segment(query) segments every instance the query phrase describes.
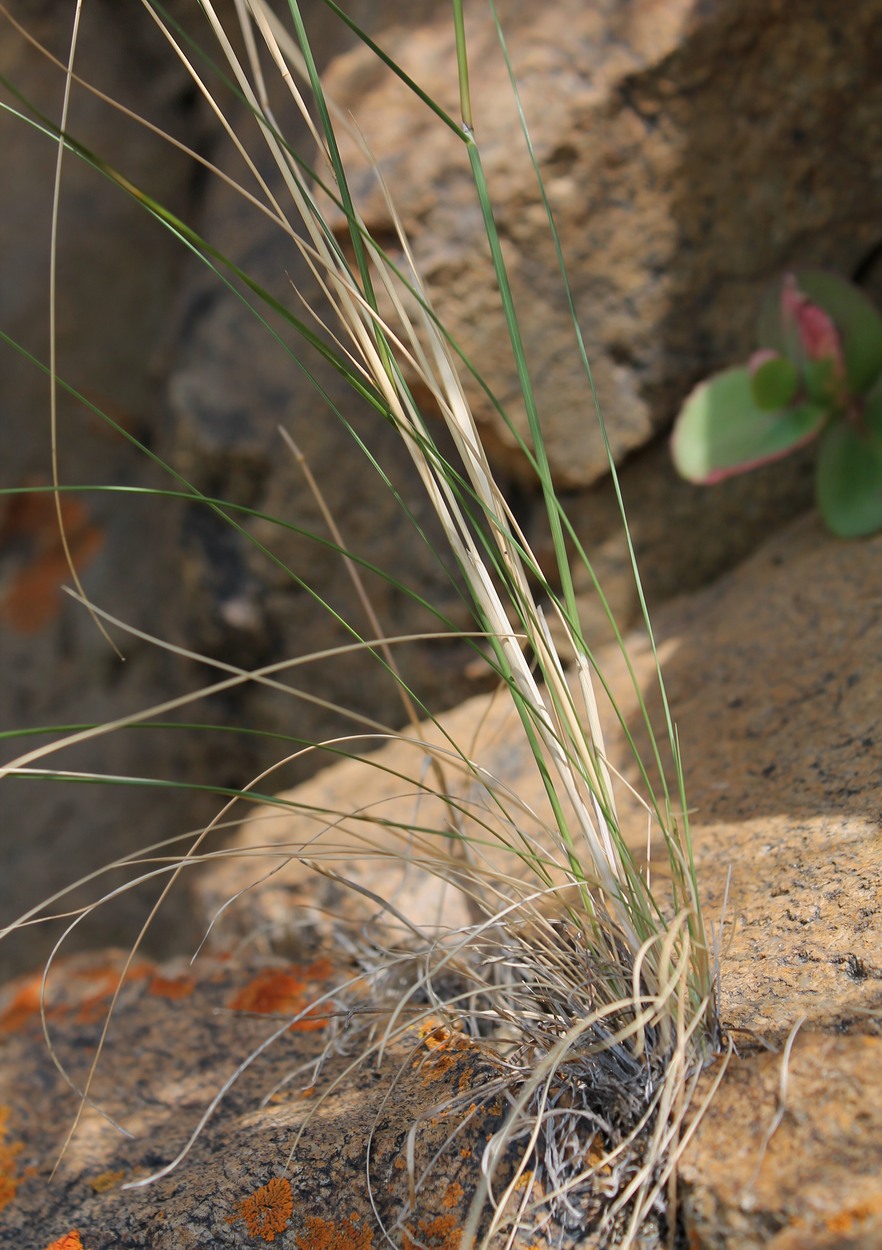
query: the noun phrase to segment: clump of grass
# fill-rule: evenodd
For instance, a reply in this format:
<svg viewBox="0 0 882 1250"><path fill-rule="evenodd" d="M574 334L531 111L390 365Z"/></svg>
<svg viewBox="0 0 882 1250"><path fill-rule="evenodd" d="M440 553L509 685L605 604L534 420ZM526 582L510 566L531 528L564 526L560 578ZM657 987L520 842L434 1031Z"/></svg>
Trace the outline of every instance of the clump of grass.
<svg viewBox="0 0 882 1250"><path fill-rule="evenodd" d="M349 621L353 648L369 650L401 690L407 731L369 723L370 735L410 740L417 760L406 786L441 805L441 819L408 825L373 811L313 812L318 832L284 852L364 893L386 911L387 928L351 939L361 972L393 1003L380 1033L351 1028L346 1042L360 1063L418 1020L440 1020L491 1047L505 1068L487 1095L505 1088L509 1112L487 1155L462 1245L487 1244L512 1223L535 1227L551 1222L575 1233L599 1225L626 1246L672 1185L692 1078L718 1041L713 966L700 908L677 737L658 668L664 722L657 740L634 677L653 757L637 763L648 821L665 844L669 882L658 898L618 819L615 772L607 757L595 686L606 684L580 623L568 551L592 567L558 500L543 441L542 422L484 172L472 102L462 2L453 1L461 118L451 118L332 1L325 2L413 91L415 107L427 108L460 140L473 180L529 432L522 449L543 495L556 578L545 575L493 474L463 379L481 379L480 369L444 331L395 210L394 192L383 188L403 262L396 264L367 228L352 195L339 141L343 119L325 94L298 1L290 0L287 25L264 0L237 0L234 31L209 0L201 5L221 68L194 46L159 5L143 0L249 173L247 184L209 167L273 220L305 259L325 297L323 307L287 308L173 214L47 119L32 122L72 152L120 184L265 318L281 314L403 440L458 566L475 621L474 636L515 710L545 791L550 819L538 818L461 743L428 738L420 702L398 673L394 650L408 640L385 637L335 519L326 513L332 550L349 562L371 629L367 638ZM464 902L471 923L420 929L389 900L377 900L347 869L353 846L337 835L343 823L356 824L365 854L398 859L447 883ZM179 875L206 860L203 830L183 855L171 845L125 861L135 876L163 881L160 897L131 952ZM4 774L34 776L38 762L71 743L165 715L196 697L187 694L109 725L85 727L11 760ZM223 675L200 696L256 680L291 695L288 670L340 654L340 647L252 672L211 660ZM271 74L281 83L312 134L314 152L292 150L269 102ZM285 196L275 193L223 103L229 92L247 107L255 132L273 159ZM245 534L249 509L204 496L176 473L173 493L198 500ZM241 800L272 799L271 770L234 793L212 827L223 825ZM525 159L532 160L569 300L564 258L522 112ZM571 298L573 349L584 363L586 394L594 396L590 367ZM296 747L352 756L364 742L362 737ZM443 453L436 433L439 416L455 452ZM95 605L88 605L98 622L128 628ZM345 220L345 247L333 227ZM491 4L507 63L505 39Z"/></svg>

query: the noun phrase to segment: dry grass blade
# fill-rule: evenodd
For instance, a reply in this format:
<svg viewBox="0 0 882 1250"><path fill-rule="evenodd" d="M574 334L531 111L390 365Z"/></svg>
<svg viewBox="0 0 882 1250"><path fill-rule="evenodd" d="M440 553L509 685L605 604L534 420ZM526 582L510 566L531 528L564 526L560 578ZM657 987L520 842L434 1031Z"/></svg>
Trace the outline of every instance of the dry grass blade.
<svg viewBox="0 0 882 1250"><path fill-rule="evenodd" d="M343 131L370 161L370 140L325 97L297 0L289 0L292 34L266 0L234 0L235 22L210 0L199 4L249 126L243 126L160 6L142 1L243 166L248 186L217 172L280 228L308 266L322 299L308 301L309 325L323 329L326 357L398 432L466 586L477 629L459 636L484 639L544 790L545 807L524 801L469 744L454 742L439 725L424 721L395 661L394 647L415 637L387 635L332 513L294 439L282 432L354 585L372 636L342 647L249 670L212 659L222 678L207 687L24 752L0 773L36 777L36 763L63 749L250 682L347 714L346 710L281 680L288 669L362 649L374 654L398 687L409 729L398 733L364 715L352 717L363 732L298 748L346 754L388 738L410 755L364 760L390 787L376 800L355 793L349 808L292 799L297 821L286 840L229 852L261 863L264 878L289 860L356 896L374 916L334 931L360 971L301 1011L324 1010L333 1021L326 1052L348 1058L315 1102L313 1116L356 1066L377 1058L435 1028L492 1056L492 1076L468 1097L505 1102L505 1115L487 1144L461 1247L512 1245L523 1227L575 1240L589 1232L628 1247L669 1198L672 1223L676 1166L697 1069L718 1041L713 977L692 864L677 737L662 695L682 811L676 813L652 733L662 792L640 795L651 832L663 835L672 884L657 896L619 821L622 772L608 759L599 689L606 686L579 622L565 542L565 518L551 482L527 364L472 124L471 88L461 2L454 3L462 123L429 104L460 138L474 181L533 444L524 448L546 506L562 590L555 592L495 476L470 400L466 369L480 376L441 324L383 173L374 167L402 262L373 238L352 197L338 138ZM132 947L109 1006L95 1059L79 1091L84 1110L123 980L156 914L181 873L213 858L204 840L273 777L283 760L241 787L181 855L129 862L162 887ZM377 890L365 867L387 861L443 883L462 910L416 921L399 897ZM175 1158L139 1185L168 1174L185 1157L236 1081L293 1023L286 1018L234 1069ZM315 149L305 156L290 149L272 103L280 91L297 112ZM225 259L144 194L131 192L210 265ZM96 618L190 661L207 662L87 604ZM418 1175L415 1124L406 1143L411 1210L440 1155ZM374 1210L387 1242L408 1238L403 1215L393 1229ZM446 1105L468 1123L467 1099L452 1094ZM453 452L443 455L431 421L438 417ZM253 125L266 151L253 151L244 131ZM308 1115L291 1147L292 1155L311 1121ZM65 91L74 80L72 51ZM414 395L428 396L432 415ZM37 908L16 925L36 921Z"/></svg>

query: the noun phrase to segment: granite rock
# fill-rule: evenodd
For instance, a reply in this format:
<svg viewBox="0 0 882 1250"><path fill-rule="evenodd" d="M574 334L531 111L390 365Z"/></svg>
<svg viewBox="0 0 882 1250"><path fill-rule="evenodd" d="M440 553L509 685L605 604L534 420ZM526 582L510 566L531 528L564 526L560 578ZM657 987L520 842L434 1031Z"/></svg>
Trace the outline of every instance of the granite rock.
<svg viewBox="0 0 882 1250"><path fill-rule="evenodd" d="M786 531L716 586L663 608L654 619L667 686L685 760L699 881L719 948L721 1022L738 1051L683 1160L684 1221L693 1247L792 1246L872 1245L878 1212L880 1094L877 1075L882 976L879 958L880 854L878 747L882 596L877 570L882 538L847 545L826 536L811 518ZM401 774L416 775L420 747L393 744L365 764L349 761L324 771L302 789L286 796L298 810L288 815L265 808L242 831L237 848L271 848L263 868L238 857L212 869L199 887L206 917L216 917L220 937L296 952L300 941L373 930L377 907L361 895L343 904L340 887L299 862L282 860L317 831L317 813L340 812L355 793L363 813L395 821L414 808L414 793L403 796ZM544 797L508 708L484 697L447 715L442 728L535 811L541 829ZM361 821L330 824L331 861L357 881L366 840L394 844L388 825ZM425 923L426 899L402 868L367 859L371 890L392 893L398 907ZM597 657L622 711L635 725L638 703L618 653L606 646ZM636 636L629 647L650 714L657 718L660 708L649 647ZM643 813L623 795L622 813L636 848L646 839ZM626 777L637 780L620 737L611 732L606 747ZM441 819L428 802L420 823L424 828ZM793 1071L783 1100L776 1101L782 1072ZM479 803L473 787L462 787L463 802ZM780 1105L785 1118L764 1146ZM444 919L462 923L455 906Z"/></svg>
<svg viewBox="0 0 882 1250"><path fill-rule="evenodd" d="M374 1244L364 1160L378 1185L377 1214L406 1244L415 1231L432 1247L454 1246L475 1177L464 1149L483 1149L483 1119L468 1116L461 1131L438 1112L457 1091L468 1096L498 1069L492 1053L422 1019L389 1044L378 1081L369 1068L347 1073L345 1023L353 1020L351 998L342 1012L342 983L364 983L364 967L344 955L377 929L375 893L387 893L418 922L457 923L463 916L397 866L357 854L368 836L401 848L387 823L369 827L380 810L426 827L435 818L401 788L426 748L391 743L368 763L342 761L285 797L302 810L281 816L278 805L258 811L225 859L204 865L199 924L214 927L197 961L157 967L135 958L116 1005L89 1104L51 1185L47 1174L79 1102L40 1042L38 976L7 986L0 1005L3 1027L3 1225L23 1250L44 1250L77 1229L83 1245L100 1250L124 1230L129 1245L244 1245L274 1238L296 1247ZM882 1110L879 1063L882 986L877 925L880 891L878 744L882 590L877 574L882 538L843 545L809 519L779 536L721 583L659 612L657 636L686 766L699 880L718 943L720 1019L737 1052L708 1067L692 1107L721 1080L682 1157L680 1195L684 1235L695 1250L864 1248L877 1244ZM109 954L67 960L48 972L46 1026L73 1090L83 1088L118 976L119 961ZM541 828L541 791L502 702L487 696L445 716L442 728L531 805ZM211 1097L275 1028L278 1035L233 1084L180 1167L146 1189L119 1188L169 1164L191 1133ZM339 883L287 859L308 840L311 863L321 863L323 839L340 845L328 858L365 889L343 907ZM597 657L624 713L632 718L638 704L619 655L607 647ZM636 635L629 648L651 716L659 711L649 647ZM401 1154L436 1161L415 1208ZM303 1110L327 1076L332 1089L302 1138ZM637 804L622 811L637 846L646 836ZM634 779L619 737L608 734L609 755ZM643 1245L661 1246L661 1232L648 1227ZM360 812L363 820L335 823L341 811ZM456 1143L450 1162L435 1150ZM422 1080L438 1064L438 1085ZM124 1139L106 1116L133 1134Z"/></svg>

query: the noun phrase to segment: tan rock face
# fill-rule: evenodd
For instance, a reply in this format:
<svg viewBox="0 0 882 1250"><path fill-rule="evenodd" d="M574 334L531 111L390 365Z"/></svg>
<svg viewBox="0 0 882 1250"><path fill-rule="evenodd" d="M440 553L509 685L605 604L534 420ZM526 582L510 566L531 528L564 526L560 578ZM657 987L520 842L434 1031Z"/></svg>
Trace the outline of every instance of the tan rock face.
<svg viewBox="0 0 882 1250"><path fill-rule="evenodd" d="M669 695L683 746L698 867L708 918L718 931L721 1015L739 1053L685 1160L686 1218L694 1246L832 1246L848 1229L854 1245L873 1245L875 1182L882 1164L876 1120L882 1112L874 1067L882 989L879 947L880 852L878 755L882 593L877 571L882 539L847 546L825 537L816 521L807 521L773 542L721 584L659 613L656 621ZM541 813L542 796L507 710L471 702L443 722L458 742L484 740L472 753ZM241 913L224 917L233 932L258 938L286 933L289 944L307 921L311 872L293 865L240 901ZM338 810L361 765L350 763L322 774L293 798L310 806ZM295 845L316 822L266 811L243 834L242 845L278 838ZM232 861L203 883L208 912L258 874ZM394 811L396 789L386 774L366 768L356 782L369 810ZM637 707L618 656L607 647L598 658L631 724ZM660 713L648 651L638 640L632 652L652 717ZM386 869L385 884L425 917L425 904ZM364 926L373 912L357 898L347 915ZM607 747L627 772L622 742L611 734ZM761 1143L782 1104L785 1116L764 1151ZM625 807L626 818L639 845L641 813ZM404 748L396 745L378 757L400 767ZM776 1101L782 1070L794 1073L782 1103ZM789 1066L782 1056L789 1034L799 1027ZM852 1098L865 1112L851 1116Z"/></svg>
<svg viewBox="0 0 882 1250"><path fill-rule="evenodd" d="M873 0L850 5L847 24L835 0L809 6L755 0L621 4L560 0L551 6L509 5L501 15L536 154L544 172L614 453L618 460L666 425L694 380L750 351L758 295L780 268L807 259L851 273L877 243L882 184L870 156L879 147L880 87L875 69L882 44L882 22ZM427 111L416 112L406 89L364 50L340 58L329 67L327 90L359 120L381 162L428 288L436 295L445 323L505 403L518 393L463 144ZM543 206L523 147L505 67L490 18L477 11L469 28L474 121L539 395L549 456L559 486L584 486L606 473L608 464L578 360ZM416 29L409 24L385 33L384 48L458 120L457 80L452 29L442 9ZM355 182L368 226L392 241L392 221L370 172ZM514 439L475 395L496 438L515 460ZM522 436L527 429L516 404L512 416Z"/></svg>
<svg viewBox="0 0 882 1250"><path fill-rule="evenodd" d="M882 1196L878 1185L882 1160L882 1039L861 1032L844 1036L809 1032L797 1035L792 1050L784 1053L759 1052L732 1061L708 1116L702 1124L680 1174L686 1190L686 1222L695 1245L703 1247L768 1247L772 1250L825 1250L878 1247L882 1223Z"/></svg>

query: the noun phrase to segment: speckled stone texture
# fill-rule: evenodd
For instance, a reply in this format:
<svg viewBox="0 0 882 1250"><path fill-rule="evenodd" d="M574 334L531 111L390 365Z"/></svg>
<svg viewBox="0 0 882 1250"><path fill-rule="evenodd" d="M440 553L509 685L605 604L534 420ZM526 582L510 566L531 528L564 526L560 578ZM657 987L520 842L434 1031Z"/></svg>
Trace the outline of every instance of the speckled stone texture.
<svg viewBox="0 0 882 1250"><path fill-rule="evenodd" d="M829 537L813 517L788 530L721 583L659 611L655 621L669 694L685 760L698 870L708 918L719 936L721 1018L739 1052L683 1163L685 1210L692 1247L804 1246L873 1245L882 1150L880 1091L873 1071L882 1009L880 791L879 750L882 683L882 537L847 545ZM221 933L295 947L304 934L329 933L342 918L355 926L367 924L375 910L360 897L343 904L340 887L293 863L239 899L220 921ZM542 815L544 798L515 732L513 715L500 703L476 700L446 717L443 727ZM339 811L354 790L368 811L399 817L413 798L401 799L401 781L372 768L346 763L321 774L291 798L322 810ZM316 817L263 810L242 833L242 846L279 842L290 850L315 833ZM207 917L259 872L241 859L217 866L200 885ZM425 920L425 900L405 887L400 868L369 862L372 888L389 890L405 910L409 899ZM618 655L607 647L598 657L624 714L636 725L637 704ZM652 718L661 710L647 646L635 637L631 650ZM760 1143L774 1121L785 1046L797 1024L781 1124L761 1158ZM352 873L364 841L364 824L332 830ZM621 809L637 846L645 835L640 809L624 800ZM379 761L413 769L413 750L395 744ZM620 735L608 733L609 753L633 782ZM317 901L338 909L335 924L314 908Z"/></svg>
<svg viewBox="0 0 882 1250"><path fill-rule="evenodd" d="M0 997L0 1245L18 1250L115 1250L120 1246L167 1250L274 1245L299 1250L366 1250L386 1244L383 1227L400 1247L455 1250L478 1179L482 1152L504 1117L505 1103L497 1089L502 1067L476 1045L431 1023L399 1031L380 1057L356 1067L342 1027L324 1065L317 1065L342 1005L333 992L353 971L323 958L304 966L267 958L154 965L137 960L116 1003L103 1055L73 1137L59 1162L59 1153L74 1119L117 982L123 961L112 953L70 957L48 979L46 1020L70 1089L56 1071L40 1031L40 977L13 982ZM145 1188L124 1188L164 1169L185 1148L208 1106L251 1053L256 1058L226 1093L176 1170ZM519 1237L520 1250L546 1243ZM500 1180L512 1176L503 1164Z"/></svg>
<svg viewBox="0 0 882 1250"><path fill-rule="evenodd" d="M700 1094L722 1081L682 1160L680 1204L690 1250L866 1250L879 1245L882 1160L882 966L880 962L879 695L882 678L882 538L842 545L809 519L774 541L721 584L661 612L655 623L687 767L699 876L719 944L722 1020L738 1053L704 1073ZM272 1240L302 1250L383 1245L378 1218L401 1244L453 1250L477 1176L476 1163L501 1108L476 1092L500 1073L493 1057L454 1035L411 1029L389 1046L376 1077L371 1066L349 1072L346 1055L330 1054L320 1072L313 1066L341 1012L340 982L353 974L338 949L377 912L364 893L342 907L340 884L293 863L243 894L217 918L212 941L240 953L157 969L136 959L117 1005L92 1092L96 1105L134 1135L127 1141L93 1107L86 1110L53 1181L48 1174L78 1105L52 1065L39 1031L39 976L8 986L2 999L0 1243L41 1250L77 1229L85 1247L254 1245ZM116 981L116 959L95 956L62 965L49 975L47 1024L58 1058L82 1088ZM305 818L265 809L241 833L238 858L211 867L202 885L203 925L225 899L276 867L287 841L302 842ZM453 712L443 724L463 742L484 735L483 763L540 808L540 797L504 711L488 700ZM342 763L288 797L328 809L401 803L402 779L356 763ZM429 898L382 860L360 866L344 829L334 829L347 873L429 920ZM146 1189L119 1188L170 1163L195 1127L209 1099L275 1027L281 1034L233 1086L176 1172ZM598 656L625 712L635 711L619 658L607 650ZM631 654L652 714L658 712L646 644L635 637ZM425 1162L431 1176L414 1205L403 1160L412 1150L417 1177ZM340 1080L298 1141L295 1134L325 1081ZM609 751L627 773L621 742L610 734ZM382 764L400 763L398 744L379 756ZM639 841L641 822L636 806L627 817ZM368 1201L368 1168L377 1208ZM660 1244L647 1228L645 1246Z"/></svg>

